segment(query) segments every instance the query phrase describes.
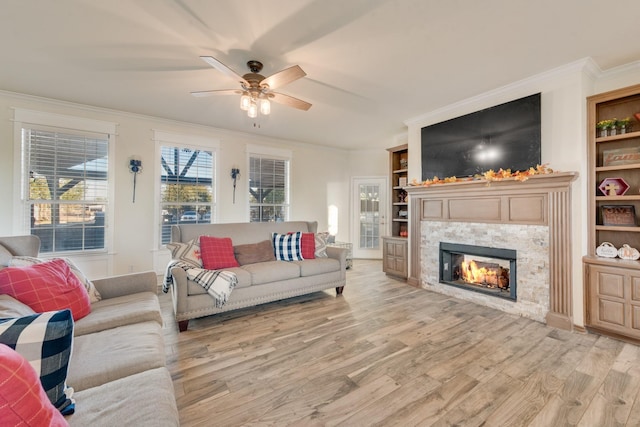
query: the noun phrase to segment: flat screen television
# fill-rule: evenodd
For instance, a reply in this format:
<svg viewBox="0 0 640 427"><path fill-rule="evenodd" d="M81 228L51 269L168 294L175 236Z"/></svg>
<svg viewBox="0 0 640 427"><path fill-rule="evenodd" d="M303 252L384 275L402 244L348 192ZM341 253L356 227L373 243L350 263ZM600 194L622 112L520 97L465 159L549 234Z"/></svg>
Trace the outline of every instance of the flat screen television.
<svg viewBox="0 0 640 427"><path fill-rule="evenodd" d="M422 179L427 180L436 176L440 178L451 177L465 177L481 174L491 169L497 171L501 168L522 171L541 163L541 94L539 93L422 128L421 135Z"/></svg>

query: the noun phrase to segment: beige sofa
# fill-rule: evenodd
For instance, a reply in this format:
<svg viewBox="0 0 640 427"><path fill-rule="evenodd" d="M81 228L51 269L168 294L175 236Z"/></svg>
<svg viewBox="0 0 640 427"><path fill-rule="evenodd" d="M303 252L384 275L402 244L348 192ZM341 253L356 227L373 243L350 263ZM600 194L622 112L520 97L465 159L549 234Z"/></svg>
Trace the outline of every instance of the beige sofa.
<svg viewBox="0 0 640 427"><path fill-rule="evenodd" d="M76 404L75 413L65 418L71 426L178 426L179 420L171 376L166 366L162 328L162 319L157 294L157 277L154 271L107 278L92 281L103 299L92 304L91 313L74 324L73 351L69 365L67 384L74 389ZM15 255L38 256L39 240L36 236L19 236L15 237L0 237L0 268L7 265L9 259Z"/></svg>
<svg viewBox="0 0 640 427"><path fill-rule="evenodd" d="M327 247L327 257L296 261L268 261L226 269L235 273L238 279L238 283L224 306L216 307L213 298L198 284L188 279L185 271L178 267L172 268L173 284L170 290L172 297L175 316L181 332L187 329L189 320L228 311L257 305L332 288L340 295L346 283L346 263L347 249L335 247ZM233 246L257 243L271 239L271 233L306 232L317 233L317 222L292 221L283 222L208 224L195 224L173 225L171 237L173 242L186 243L203 235L218 237L231 237Z"/></svg>

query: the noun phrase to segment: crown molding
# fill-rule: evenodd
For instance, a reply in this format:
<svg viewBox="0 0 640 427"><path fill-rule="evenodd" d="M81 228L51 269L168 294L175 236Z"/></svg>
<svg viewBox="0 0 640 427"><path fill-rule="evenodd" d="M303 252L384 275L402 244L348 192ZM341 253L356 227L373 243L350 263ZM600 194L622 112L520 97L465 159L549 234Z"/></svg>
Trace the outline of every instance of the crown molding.
<svg viewBox="0 0 640 427"><path fill-rule="evenodd" d="M621 74L625 74L631 72L636 71L636 72L640 70L640 60L638 60L633 62L602 71L598 77L599 78L611 78Z"/></svg>

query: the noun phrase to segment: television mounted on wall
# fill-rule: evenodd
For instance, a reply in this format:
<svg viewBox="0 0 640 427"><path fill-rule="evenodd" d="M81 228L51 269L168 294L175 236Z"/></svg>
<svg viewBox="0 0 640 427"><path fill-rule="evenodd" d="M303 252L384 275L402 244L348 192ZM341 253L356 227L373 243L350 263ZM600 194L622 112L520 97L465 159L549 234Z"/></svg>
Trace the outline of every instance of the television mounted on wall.
<svg viewBox="0 0 640 427"><path fill-rule="evenodd" d="M541 93L532 95L422 128L421 135L422 179L457 177L466 177L482 174L489 170L509 169L513 172L518 170L523 171L541 163Z"/></svg>

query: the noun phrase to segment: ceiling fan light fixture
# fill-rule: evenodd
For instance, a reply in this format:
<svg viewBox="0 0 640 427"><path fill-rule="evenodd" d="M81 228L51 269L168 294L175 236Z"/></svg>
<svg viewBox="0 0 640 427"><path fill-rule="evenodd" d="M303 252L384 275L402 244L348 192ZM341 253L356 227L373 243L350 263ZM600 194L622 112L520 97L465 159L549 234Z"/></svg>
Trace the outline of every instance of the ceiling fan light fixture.
<svg viewBox="0 0 640 427"><path fill-rule="evenodd" d="M251 101L251 97L250 97L248 92L244 91L246 92L243 92L241 97L240 100L240 108L244 111L248 111L250 107Z"/></svg>
<svg viewBox="0 0 640 427"><path fill-rule="evenodd" d="M259 74L263 66L261 62L254 60L248 61L247 65L251 72L242 76L212 56L201 56L201 58L211 66L240 84L240 90L236 89L215 90L191 92L193 96L232 95L241 94L240 107L242 111L246 111L249 118L256 118L258 114L269 115L271 111L271 100L287 106L306 111L311 107L310 103L284 94L272 91L303 77L307 75L297 64L266 77Z"/></svg>
<svg viewBox="0 0 640 427"><path fill-rule="evenodd" d="M257 117L258 109L256 102L252 100L250 103L247 113L248 117L252 118L256 118Z"/></svg>
<svg viewBox="0 0 640 427"><path fill-rule="evenodd" d="M260 110L261 114L265 115L269 115L271 110L270 106L270 102L268 99L264 98L262 98L260 104Z"/></svg>

